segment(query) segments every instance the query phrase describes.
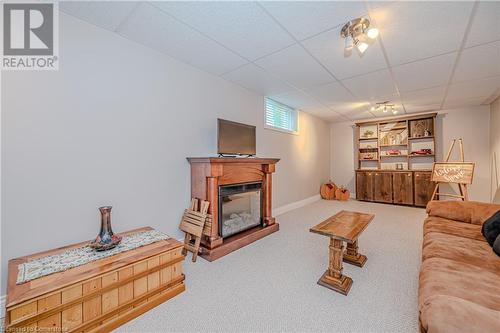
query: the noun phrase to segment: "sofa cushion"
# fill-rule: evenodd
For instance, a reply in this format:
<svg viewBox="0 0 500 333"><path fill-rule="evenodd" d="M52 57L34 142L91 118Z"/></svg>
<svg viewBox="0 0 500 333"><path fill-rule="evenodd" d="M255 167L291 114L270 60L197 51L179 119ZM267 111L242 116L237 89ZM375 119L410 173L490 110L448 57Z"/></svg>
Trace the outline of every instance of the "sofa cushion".
<svg viewBox="0 0 500 333"><path fill-rule="evenodd" d="M424 237L423 243L422 258L423 261L430 258L441 258L450 259L460 263L468 264L483 268L500 275L500 257L496 255L486 241L471 239L453 235L436 232L428 232Z"/></svg>
<svg viewBox="0 0 500 333"><path fill-rule="evenodd" d="M500 285L498 282L500 279L500 275L473 265L457 262L449 259L437 258L431 258L426 260L422 263L419 281L419 307L426 302L425 300L435 295L446 295L461 298L466 300L494 310L500 310Z"/></svg>
<svg viewBox="0 0 500 333"><path fill-rule="evenodd" d="M496 212L500 210L500 205L479 202L469 201L430 201L427 206L427 213L431 216L441 217L447 219L480 225Z"/></svg>
<svg viewBox="0 0 500 333"><path fill-rule="evenodd" d="M481 232L481 226L479 225L465 223L457 221L450 220L443 218L430 216L424 222L424 235L430 232L437 232L469 238L478 240L485 241L485 239Z"/></svg>
<svg viewBox="0 0 500 333"><path fill-rule="evenodd" d="M498 311L483 307L480 305L457 297L441 295L436 295L425 300L420 309L420 324L422 332L433 333L470 333L474 332L489 333L496 333L500 332L500 312Z"/></svg>
<svg viewBox="0 0 500 333"><path fill-rule="evenodd" d="M500 256L500 235L498 235L492 247L493 251L499 256Z"/></svg>
<svg viewBox="0 0 500 333"><path fill-rule="evenodd" d="M498 211L489 218L486 220L482 226L482 233L485 238L491 247L493 244L500 233L500 211Z"/></svg>

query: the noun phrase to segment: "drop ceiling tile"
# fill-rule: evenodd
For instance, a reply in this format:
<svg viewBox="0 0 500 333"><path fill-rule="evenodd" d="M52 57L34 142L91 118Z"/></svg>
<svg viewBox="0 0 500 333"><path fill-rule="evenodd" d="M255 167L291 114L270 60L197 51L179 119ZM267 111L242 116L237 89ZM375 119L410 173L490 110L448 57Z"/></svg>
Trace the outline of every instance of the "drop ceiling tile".
<svg viewBox="0 0 500 333"><path fill-rule="evenodd" d="M466 101L476 99L485 101L484 100L489 97L497 91L497 89L500 89L500 76L499 76L478 80L474 80L457 83L450 85L449 88L445 103L445 105L449 105L453 103L458 103L461 101Z"/></svg>
<svg viewBox="0 0 500 333"><path fill-rule="evenodd" d="M454 100L448 100L444 103L443 108L444 109L449 109L462 108L472 106L478 106L482 104L486 98L484 97L476 97L472 98L465 98Z"/></svg>
<svg viewBox="0 0 500 333"><path fill-rule="evenodd" d="M379 41L375 40L361 57L355 49L349 57L344 54L344 40L340 35L341 26L338 28L325 32L302 42L305 48L327 67L338 79L343 79L386 68L387 66L385 59L381 50Z"/></svg>
<svg viewBox="0 0 500 333"><path fill-rule="evenodd" d="M463 50L461 55L453 78L453 82L457 82L483 78L500 75L500 41L470 48Z"/></svg>
<svg viewBox="0 0 500 333"><path fill-rule="evenodd" d="M461 44L472 9L473 2L419 2L401 1L388 6L384 6L370 11L370 15L379 29L391 66L449 52L458 50Z"/></svg>
<svg viewBox="0 0 500 333"><path fill-rule="evenodd" d="M446 86L439 86L441 87L436 87L424 89L408 92L401 92L401 99L405 106L410 105L415 108L418 105L434 104L440 105L443 100L446 88Z"/></svg>
<svg viewBox="0 0 500 333"><path fill-rule="evenodd" d="M294 41L285 30L280 27L277 23L254 2L223 2L199 1L201 2L152 2L156 6L164 10L183 22L216 40L220 43L248 59L253 60L281 49L294 43Z"/></svg>
<svg viewBox="0 0 500 333"><path fill-rule="evenodd" d="M490 1L480 1L466 42L466 47L477 45L493 41L500 40L500 2L496 1L488 2Z"/></svg>
<svg viewBox="0 0 500 333"><path fill-rule="evenodd" d="M351 93L338 82L334 82L324 85L315 86L307 88L303 90L320 101L326 104L346 102L354 102L355 100Z"/></svg>
<svg viewBox="0 0 500 333"><path fill-rule="evenodd" d="M394 83L388 70L383 70L341 81L356 97L363 99L370 99L379 100L380 96L394 95L397 93L395 88Z"/></svg>
<svg viewBox="0 0 500 333"><path fill-rule="evenodd" d="M433 104L420 104L404 103L404 106L407 113L417 113L422 112L435 111L440 110L441 103Z"/></svg>
<svg viewBox="0 0 500 333"><path fill-rule="evenodd" d="M61 11L108 30L115 31L123 21L127 19L127 18L137 5L137 2L115 1L117 2L109 1L101 1L97 2L87 1L63 1L59 3L59 8Z"/></svg>
<svg viewBox="0 0 500 333"><path fill-rule="evenodd" d="M392 68L400 92L409 91L444 85L448 83L458 52L454 52L452 53L414 62L398 66Z"/></svg>
<svg viewBox="0 0 500 333"><path fill-rule="evenodd" d="M237 55L172 18L158 9L147 3L141 3L127 21L118 28L117 33L125 37L155 49L191 65L215 74L221 74L230 71L243 65L248 62Z"/></svg>
<svg viewBox="0 0 500 333"><path fill-rule="evenodd" d="M255 63L263 68L267 71L274 74L280 78L295 86L300 88L328 83L334 81L334 78L319 64L299 45L296 44L285 49L262 58L255 62Z"/></svg>
<svg viewBox="0 0 500 333"><path fill-rule="evenodd" d="M327 104L326 105L331 109L341 114L343 114L348 115L361 110L365 111L369 109L370 107L370 103L366 102L358 102L354 101L352 102L335 102Z"/></svg>
<svg viewBox="0 0 500 333"><path fill-rule="evenodd" d="M364 110L366 111L361 111L355 112L347 116L352 120L359 120L375 118L375 117L371 112Z"/></svg>
<svg viewBox="0 0 500 333"><path fill-rule="evenodd" d="M263 95L268 95L279 94L288 91L293 90L293 88L265 71L256 65L250 63L235 70L223 75L223 78L227 79L246 88Z"/></svg>
<svg viewBox="0 0 500 333"><path fill-rule="evenodd" d="M347 21L360 16L366 15L366 9L363 2L351 1L267 1L259 3L296 38L301 40L334 27L345 24Z"/></svg>
<svg viewBox="0 0 500 333"><path fill-rule="evenodd" d="M293 108L300 109L304 109L321 108L322 106L320 103L309 96L297 90L294 91L276 95L272 95L268 96L270 98Z"/></svg>
<svg viewBox="0 0 500 333"><path fill-rule="evenodd" d="M341 119L348 120L338 113L325 107L313 107L311 108L302 108L301 110L305 112L313 115L327 121L331 121L339 119Z"/></svg>

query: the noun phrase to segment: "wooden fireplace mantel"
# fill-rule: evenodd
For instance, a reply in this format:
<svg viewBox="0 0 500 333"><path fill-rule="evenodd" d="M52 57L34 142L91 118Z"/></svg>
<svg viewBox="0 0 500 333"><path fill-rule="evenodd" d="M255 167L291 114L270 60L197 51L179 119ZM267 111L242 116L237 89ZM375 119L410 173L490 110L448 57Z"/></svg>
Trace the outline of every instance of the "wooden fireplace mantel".
<svg viewBox="0 0 500 333"><path fill-rule="evenodd" d="M275 171L275 166L279 159L275 158L243 158L221 157L189 157L188 160L191 166L191 196L200 199L210 201L209 212L212 216L210 236L203 237L201 245L202 249L201 256L207 260L212 261L255 241L280 229L272 214L272 175ZM218 191L220 185L242 184L253 182L262 182L262 225L232 236L225 238L220 237L219 233L218 212Z"/></svg>

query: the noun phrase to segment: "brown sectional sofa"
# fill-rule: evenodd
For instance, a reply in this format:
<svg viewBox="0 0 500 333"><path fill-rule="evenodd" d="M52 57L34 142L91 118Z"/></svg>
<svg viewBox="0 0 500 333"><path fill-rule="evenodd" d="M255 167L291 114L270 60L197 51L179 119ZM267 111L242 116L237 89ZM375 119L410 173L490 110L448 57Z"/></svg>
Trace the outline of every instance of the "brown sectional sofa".
<svg viewBox="0 0 500 333"><path fill-rule="evenodd" d="M500 209L500 205L475 202L434 201L427 205L428 218L424 221L422 258L422 262L419 279L419 295L418 299L420 327L421 332L432 333L458 332L471 333L500 333L500 257L495 254L481 233L482 223Z"/></svg>

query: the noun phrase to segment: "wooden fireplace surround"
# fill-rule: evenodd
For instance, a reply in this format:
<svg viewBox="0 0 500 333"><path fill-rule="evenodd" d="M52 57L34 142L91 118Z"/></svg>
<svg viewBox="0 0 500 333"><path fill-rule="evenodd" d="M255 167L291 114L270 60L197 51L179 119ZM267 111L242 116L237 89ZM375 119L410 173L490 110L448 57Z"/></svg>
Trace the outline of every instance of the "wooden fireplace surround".
<svg viewBox="0 0 500 333"><path fill-rule="evenodd" d="M210 201L209 212L212 216L212 221L210 231L210 236L203 236L201 244L201 256L207 260L212 261L270 234L279 230L279 226L272 214L272 175L275 171L275 166L279 159L275 158L242 158L220 157L205 157L195 158L187 158L191 166L191 197ZM263 225L255 227L232 236L225 238L219 237L218 210L218 191L220 185L232 185L252 182L262 182L262 211Z"/></svg>

